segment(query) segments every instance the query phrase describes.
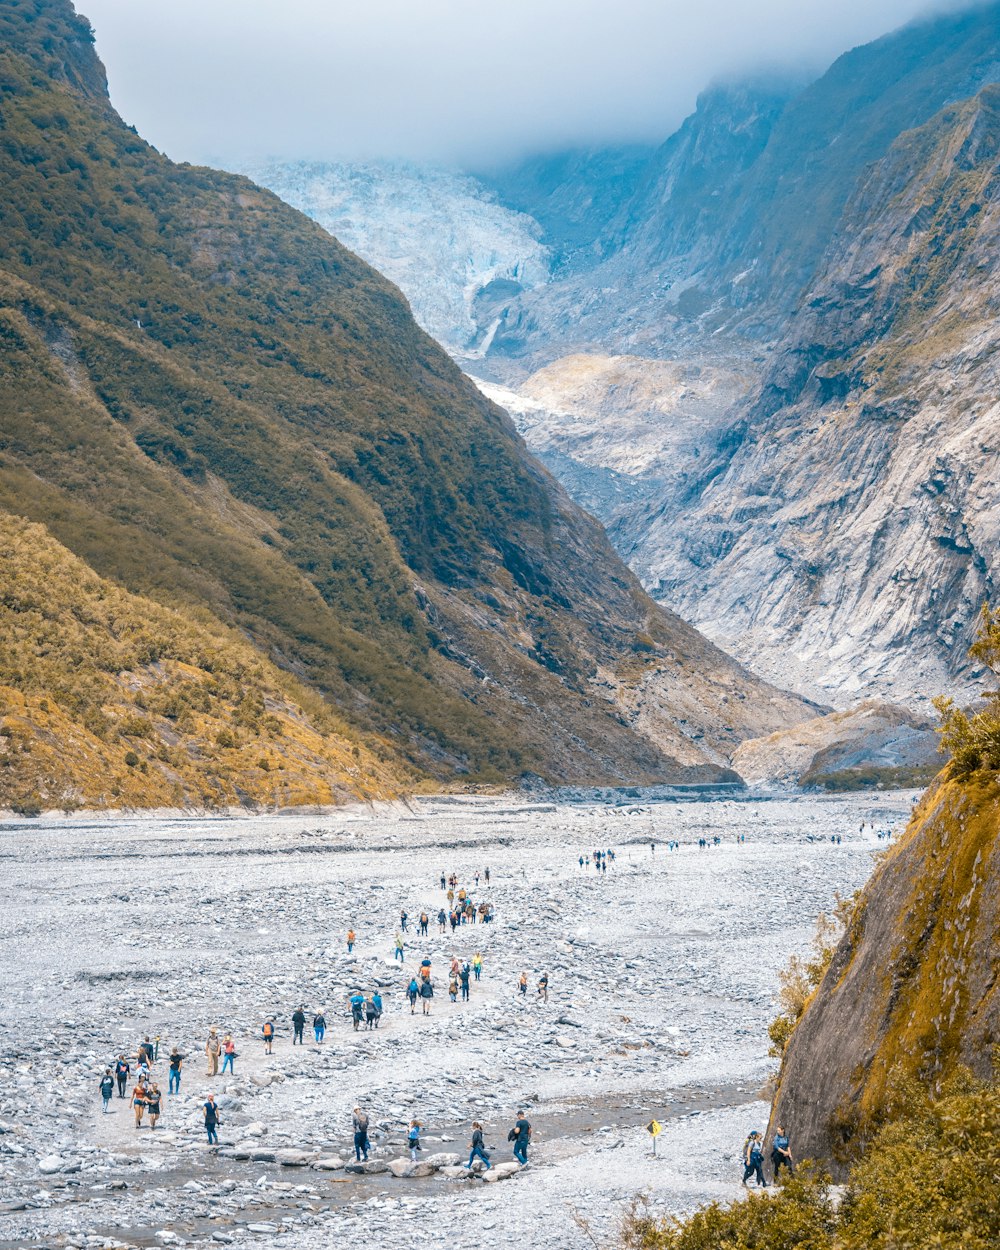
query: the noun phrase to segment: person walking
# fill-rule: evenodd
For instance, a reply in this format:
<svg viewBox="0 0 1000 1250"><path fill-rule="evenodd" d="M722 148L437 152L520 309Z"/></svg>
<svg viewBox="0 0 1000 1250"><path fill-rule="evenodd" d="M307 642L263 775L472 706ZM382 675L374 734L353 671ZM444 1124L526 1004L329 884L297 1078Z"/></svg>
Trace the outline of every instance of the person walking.
<svg viewBox="0 0 1000 1250"><path fill-rule="evenodd" d="M358 991L349 997L349 1004L351 1012L354 1031L358 1031L363 1020L365 1000L363 995Z"/></svg>
<svg viewBox="0 0 1000 1250"><path fill-rule="evenodd" d="M420 1141L421 1124L418 1120L413 1119L410 1124L408 1134L408 1143L410 1151L410 1157L412 1162L418 1162L417 1157L422 1148Z"/></svg>
<svg viewBox="0 0 1000 1250"><path fill-rule="evenodd" d="M479 982L481 977L483 962L481 953L476 952L473 958L472 964L472 968L475 980Z"/></svg>
<svg viewBox="0 0 1000 1250"><path fill-rule="evenodd" d="M422 1005L422 1015L430 1015L430 1006L433 995L433 987L429 976L422 979L420 990L420 994Z"/></svg>
<svg viewBox="0 0 1000 1250"><path fill-rule="evenodd" d="M317 1044L322 1044L325 1036L326 1026L325 1016L321 1010L315 1014L312 1024L314 1032L315 1040Z"/></svg>
<svg viewBox="0 0 1000 1250"><path fill-rule="evenodd" d="M237 1052L231 1034L227 1033L223 1038L222 1049L223 1060L222 1069L223 1076L228 1068L230 1075L234 1076L234 1062Z"/></svg>
<svg viewBox="0 0 1000 1250"><path fill-rule="evenodd" d="M461 996L463 1001L469 1001L470 993L470 983L471 969L470 964L466 961L462 966L459 973L461 989Z"/></svg>
<svg viewBox="0 0 1000 1250"><path fill-rule="evenodd" d="M168 1062L169 1067L168 1082L168 1094L172 1094L179 1093L181 1080L181 1073L183 1057L179 1052L177 1046L173 1045Z"/></svg>
<svg viewBox="0 0 1000 1250"><path fill-rule="evenodd" d="M264 1023L261 1031L265 1049L265 1054L270 1056L273 1052L273 1044L275 1029L274 1020L269 1018Z"/></svg>
<svg viewBox="0 0 1000 1250"><path fill-rule="evenodd" d="M305 1022L305 1017L304 1006L300 1006L292 1015L293 1031L293 1046L297 1044L303 1045L303 1034Z"/></svg>
<svg viewBox="0 0 1000 1250"><path fill-rule="evenodd" d="M763 1173L763 1148L761 1136L758 1131L752 1131L744 1143L743 1152L744 1174L741 1182L745 1187L750 1177L755 1174L758 1187L766 1187L767 1184Z"/></svg>
<svg viewBox="0 0 1000 1250"><path fill-rule="evenodd" d="M215 1028L211 1028L205 1047L205 1053L207 1057L208 1065L208 1069L206 1075L215 1077L218 1073L218 1066L221 1047Z"/></svg>
<svg viewBox="0 0 1000 1250"><path fill-rule="evenodd" d="M402 932L404 933L408 931L407 927L408 923L408 913L403 909L400 914L400 927Z"/></svg>
<svg viewBox="0 0 1000 1250"><path fill-rule="evenodd" d="M404 940L401 933L397 932L395 939L395 945L394 960L398 959L400 963L404 963Z"/></svg>
<svg viewBox="0 0 1000 1250"><path fill-rule="evenodd" d="M449 979L448 991L450 1000L453 1004L457 1001L458 993L458 982L455 976L451 975Z"/></svg>
<svg viewBox="0 0 1000 1250"><path fill-rule="evenodd" d="M366 1027L369 1031L377 1027L380 1013L376 1007L372 995L368 995L365 1000L364 1005Z"/></svg>
<svg viewBox="0 0 1000 1250"><path fill-rule="evenodd" d="M99 1086L103 1102L103 1112L105 1115L108 1111L110 1102L113 1096L115 1087L115 1079L110 1066L100 1080Z"/></svg>
<svg viewBox="0 0 1000 1250"><path fill-rule="evenodd" d="M347 949L348 953L352 954L356 938L355 932L352 928L348 930L346 939Z"/></svg>
<svg viewBox="0 0 1000 1250"><path fill-rule="evenodd" d="M447 922L448 918L445 909L440 909L438 915L439 933L444 934L447 930Z"/></svg>
<svg viewBox="0 0 1000 1250"><path fill-rule="evenodd" d="M525 1116L524 1109L519 1109L517 1115L517 1119L507 1138L513 1142L513 1156L522 1166L526 1166L528 1161L528 1150L532 1135L532 1126Z"/></svg>
<svg viewBox="0 0 1000 1250"><path fill-rule="evenodd" d="M485 1166L485 1170L489 1170L491 1166L489 1154L485 1151L482 1123L473 1121L472 1130L472 1138L470 1144L470 1154L467 1167L471 1170L476 1159L481 1160Z"/></svg>
<svg viewBox="0 0 1000 1250"><path fill-rule="evenodd" d="M369 1116L355 1106L352 1117L353 1121L354 1145L357 1162L368 1161L369 1143L368 1136Z"/></svg>
<svg viewBox="0 0 1000 1250"><path fill-rule="evenodd" d="M130 1066L124 1055L120 1054L115 1065L115 1075L117 1083L119 1096L121 1098L125 1097L128 1078L130 1074Z"/></svg>
<svg viewBox="0 0 1000 1250"><path fill-rule="evenodd" d="M522 971L518 983L518 989L522 998L526 998L528 986L527 972Z"/></svg>
<svg viewBox="0 0 1000 1250"><path fill-rule="evenodd" d="M786 1167L790 1175L794 1177L794 1168L792 1155L790 1147L790 1139L780 1124L776 1129L771 1151L772 1173L774 1182L778 1183L780 1170L782 1166Z"/></svg>
<svg viewBox="0 0 1000 1250"><path fill-rule="evenodd" d="M218 1145L217 1128L221 1122L213 1094L209 1093L203 1108L204 1114L204 1122L209 1145Z"/></svg>
<svg viewBox="0 0 1000 1250"><path fill-rule="evenodd" d="M548 973L544 972L538 982L538 996L541 1001L548 1002L548 992L549 980Z"/></svg>
<svg viewBox="0 0 1000 1250"><path fill-rule="evenodd" d="M376 1013L375 1022L375 1028L379 1028L379 1022L384 1009L382 997L377 989L371 996L371 1001Z"/></svg>
<svg viewBox="0 0 1000 1250"><path fill-rule="evenodd" d="M419 934L422 936L428 936L429 917L426 912L421 912L419 919Z"/></svg>
<svg viewBox="0 0 1000 1250"><path fill-rule="evenodd" d="M420 992L420 987L415 976L411 980L407 989L407 996L409 1000L411 1008L411 1015L415 1013L415 1005Z"/></svg>
<svg viewBox="0 0 1000 1250"><path fill-rule="evenodd" d="M132 1094L131 1104L134 1112L135 1122L135 1128L140 1129L146 1105L146 1088L141 1076L137 1081Z"/></svg>
<svg viewBox="0 0 1000 1250"><path fill-rule="evenodd" d="M487 865L484 870L484 877L487 887L490 883L490 869Z"/></svg>
<svg viewBox="0 0 1000 1250"><path fill-rule="evenodd" d="M146 1107L149 1120L149 1126L151 1130L155 1130L161 1111L161 1091L155 1082L147 1089L146 1100Z"/></svg>

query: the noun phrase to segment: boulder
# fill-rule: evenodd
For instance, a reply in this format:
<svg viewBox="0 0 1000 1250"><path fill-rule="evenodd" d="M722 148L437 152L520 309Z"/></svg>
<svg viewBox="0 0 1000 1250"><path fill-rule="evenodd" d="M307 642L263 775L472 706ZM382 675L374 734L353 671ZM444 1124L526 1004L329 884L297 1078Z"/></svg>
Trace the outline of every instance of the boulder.
<svg viewBox="0 0 1000 1250"><path fill-rule="evenodd" d="M331 1170L338 1170L344 1167L344 1160L337 1156L328 1156L312 1160L311 1166L313 1169L326 1171Z"/></svg>
<svg viewBox="0 0 1000 1250"><path fill-rule="evenodd" d="M308 1166L312 1160L313 1156L311 1152L297 1149L281 1149L274 1152L274 1160L282 1166L291 1167L301 1167Z"/></svg>
<svg viewBox="0 0 1000 1250"><path fill-rule="evenodd" d="M521 1165L514 1161L510 1161L496 1165L482 1174L483 1181L492 1183L509 1178L521 1170Z"/></svg>
<svg viewBox="0 0 1000 1250"><path fill-rule="evenodd" d="M44 1175L49 1175L61 1172L65 1166L65 1161L59 1154L49 1154L40 1159L38 1165L39 1171Z"/></svg>
<svg viewBox="0 0 1000 1250"><path fill-rule="evenodd" d="M424 1161L412 1162L404 1157L389 1161L388 1170L395 1178L419 1178L428 1177L434 1174L435 1168L431 1163Z"/></svg>
<svg viewBox="0 0 1000 1250"><path fill-rule="evenodd" d="M422 1161L430 1164L435 1168L440 1168L460 1165L462 1161L461 1155L454 1152L438 1152L428 1156Z"/></svg>
<svg viewBox="0 0 1000 1250"><path fill-rule="evenodd" d="M438 1176L450 1179L466 1179L472 1175L469 1169L462 1165L456 1165L454 1166L444 1166L438 1169Z"/></svg>

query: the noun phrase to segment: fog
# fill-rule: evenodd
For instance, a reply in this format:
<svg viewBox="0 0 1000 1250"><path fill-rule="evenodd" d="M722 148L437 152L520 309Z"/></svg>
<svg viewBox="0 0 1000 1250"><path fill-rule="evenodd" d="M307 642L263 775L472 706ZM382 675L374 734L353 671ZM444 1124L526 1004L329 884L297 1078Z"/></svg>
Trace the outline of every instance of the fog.
<svg viewBox="0 0 1000 1250"><path fill-rule="evenodd" d="M449 162L491 161L566 145L663 140L692 108L698 91L716 77L773 68L817 73L844 50L878 36L927 11L927 0L564 0L82 0L79 7L96 26L99 52L107 65L113 101L124 118L175 159L232 163L266 157L318 159L392 157Z"/></svg>

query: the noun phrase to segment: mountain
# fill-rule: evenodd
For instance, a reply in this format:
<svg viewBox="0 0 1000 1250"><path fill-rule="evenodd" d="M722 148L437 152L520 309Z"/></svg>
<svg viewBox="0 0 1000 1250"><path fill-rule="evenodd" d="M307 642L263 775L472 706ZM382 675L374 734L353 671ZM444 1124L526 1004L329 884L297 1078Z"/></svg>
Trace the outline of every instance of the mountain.
<svg viewBox="0 0 1000 1250"><path fill-rule="evenodd" d="M240 170L308 216L396 283L406 294L417 322L455 357L474 359L488 352L495 327L513 299L550 278L552 259L542 240L542 228L533 217L499 202L487 186L472 176L434 167L387 162L360 164L291 162L273 162Z"/></svg>
<svg viewBox="0 0 1000 1250"><path fill-rule="evenodd" d="M761 671L787 671L789 651L806 679L835 692L861 688L912 701L925 689L973 693L982 671L966 655L979 605L993 598L1000 568L1000 511L996 387L1000 340L997 335L1000 147L1000 87L991 85L904 135L862 180L810 291L722 452L717 455L695 505L674 525L653 521L641 542L649 557L647 583L688 610L716 639L762 658Z"/></svg>
<svg viewBox="0 0 1000 1250"><path fill-rule="evenodd" d="M397 752L390 743L350 730L313 691L277 668L237 633L127 592L98 576L37 525L0 515L0 809L32 814L48 808L249 805L296 806L394 797L417 784L418 774L393 762Z"/></svg>
<svg viewBox="0 0 1000 1250"><path fill-rule="evenodd" d="M150 147L111 109L89 27L64 0L0 0L0 160L4 189L0 240L0 511L36 522L99 577L135 594L231 629L328 701L352 732L391 741L399 765L445 782L462 776L501 782L533 772L554 781L665 781L730 776L727 759L739 741L808 715L802 703L753 678L675 616L651 603L602 534L531 457L505 415L482 396L413 320L399 291L307 218L244 178L170 162Z"/></svg>

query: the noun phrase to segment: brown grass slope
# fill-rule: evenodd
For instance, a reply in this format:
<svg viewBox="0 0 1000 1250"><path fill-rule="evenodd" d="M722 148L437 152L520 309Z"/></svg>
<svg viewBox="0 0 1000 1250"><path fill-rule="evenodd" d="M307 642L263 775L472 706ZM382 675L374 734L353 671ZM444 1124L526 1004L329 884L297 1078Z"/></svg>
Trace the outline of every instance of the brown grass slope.
<svg viewBox="0 0 1000 1250"><path fill-rule="evenodd" d="M390 762L396 753L388 744L361 736L336 719L322 700L261 656L248 642L209 619L201 621L127 592L101 578L36 525L0 513L0 808L32 813L46 808L253 805L289 806L392 797L415 784L413 773Z"/></svg>
<svg viewBox="0 0 1000 1250"><path fill-rule="evenodd" d="M443 780L466 774L496 781L532 771L558 781L659 781L718 776L737 740L803 717L801 704L752 679L680 621L651 603L592 521L575 508L527 453L504 414L485 400L413 321L400 292L302 216L242 178L170 163L123 125L110 108L87 26L64 0L0 0L0 429L0 507L39 522L100 575L162 602L205 608L331 700L354 726L390 737L415 766ZM651 730L634 704L652 671L661 709Z"/></svg>

